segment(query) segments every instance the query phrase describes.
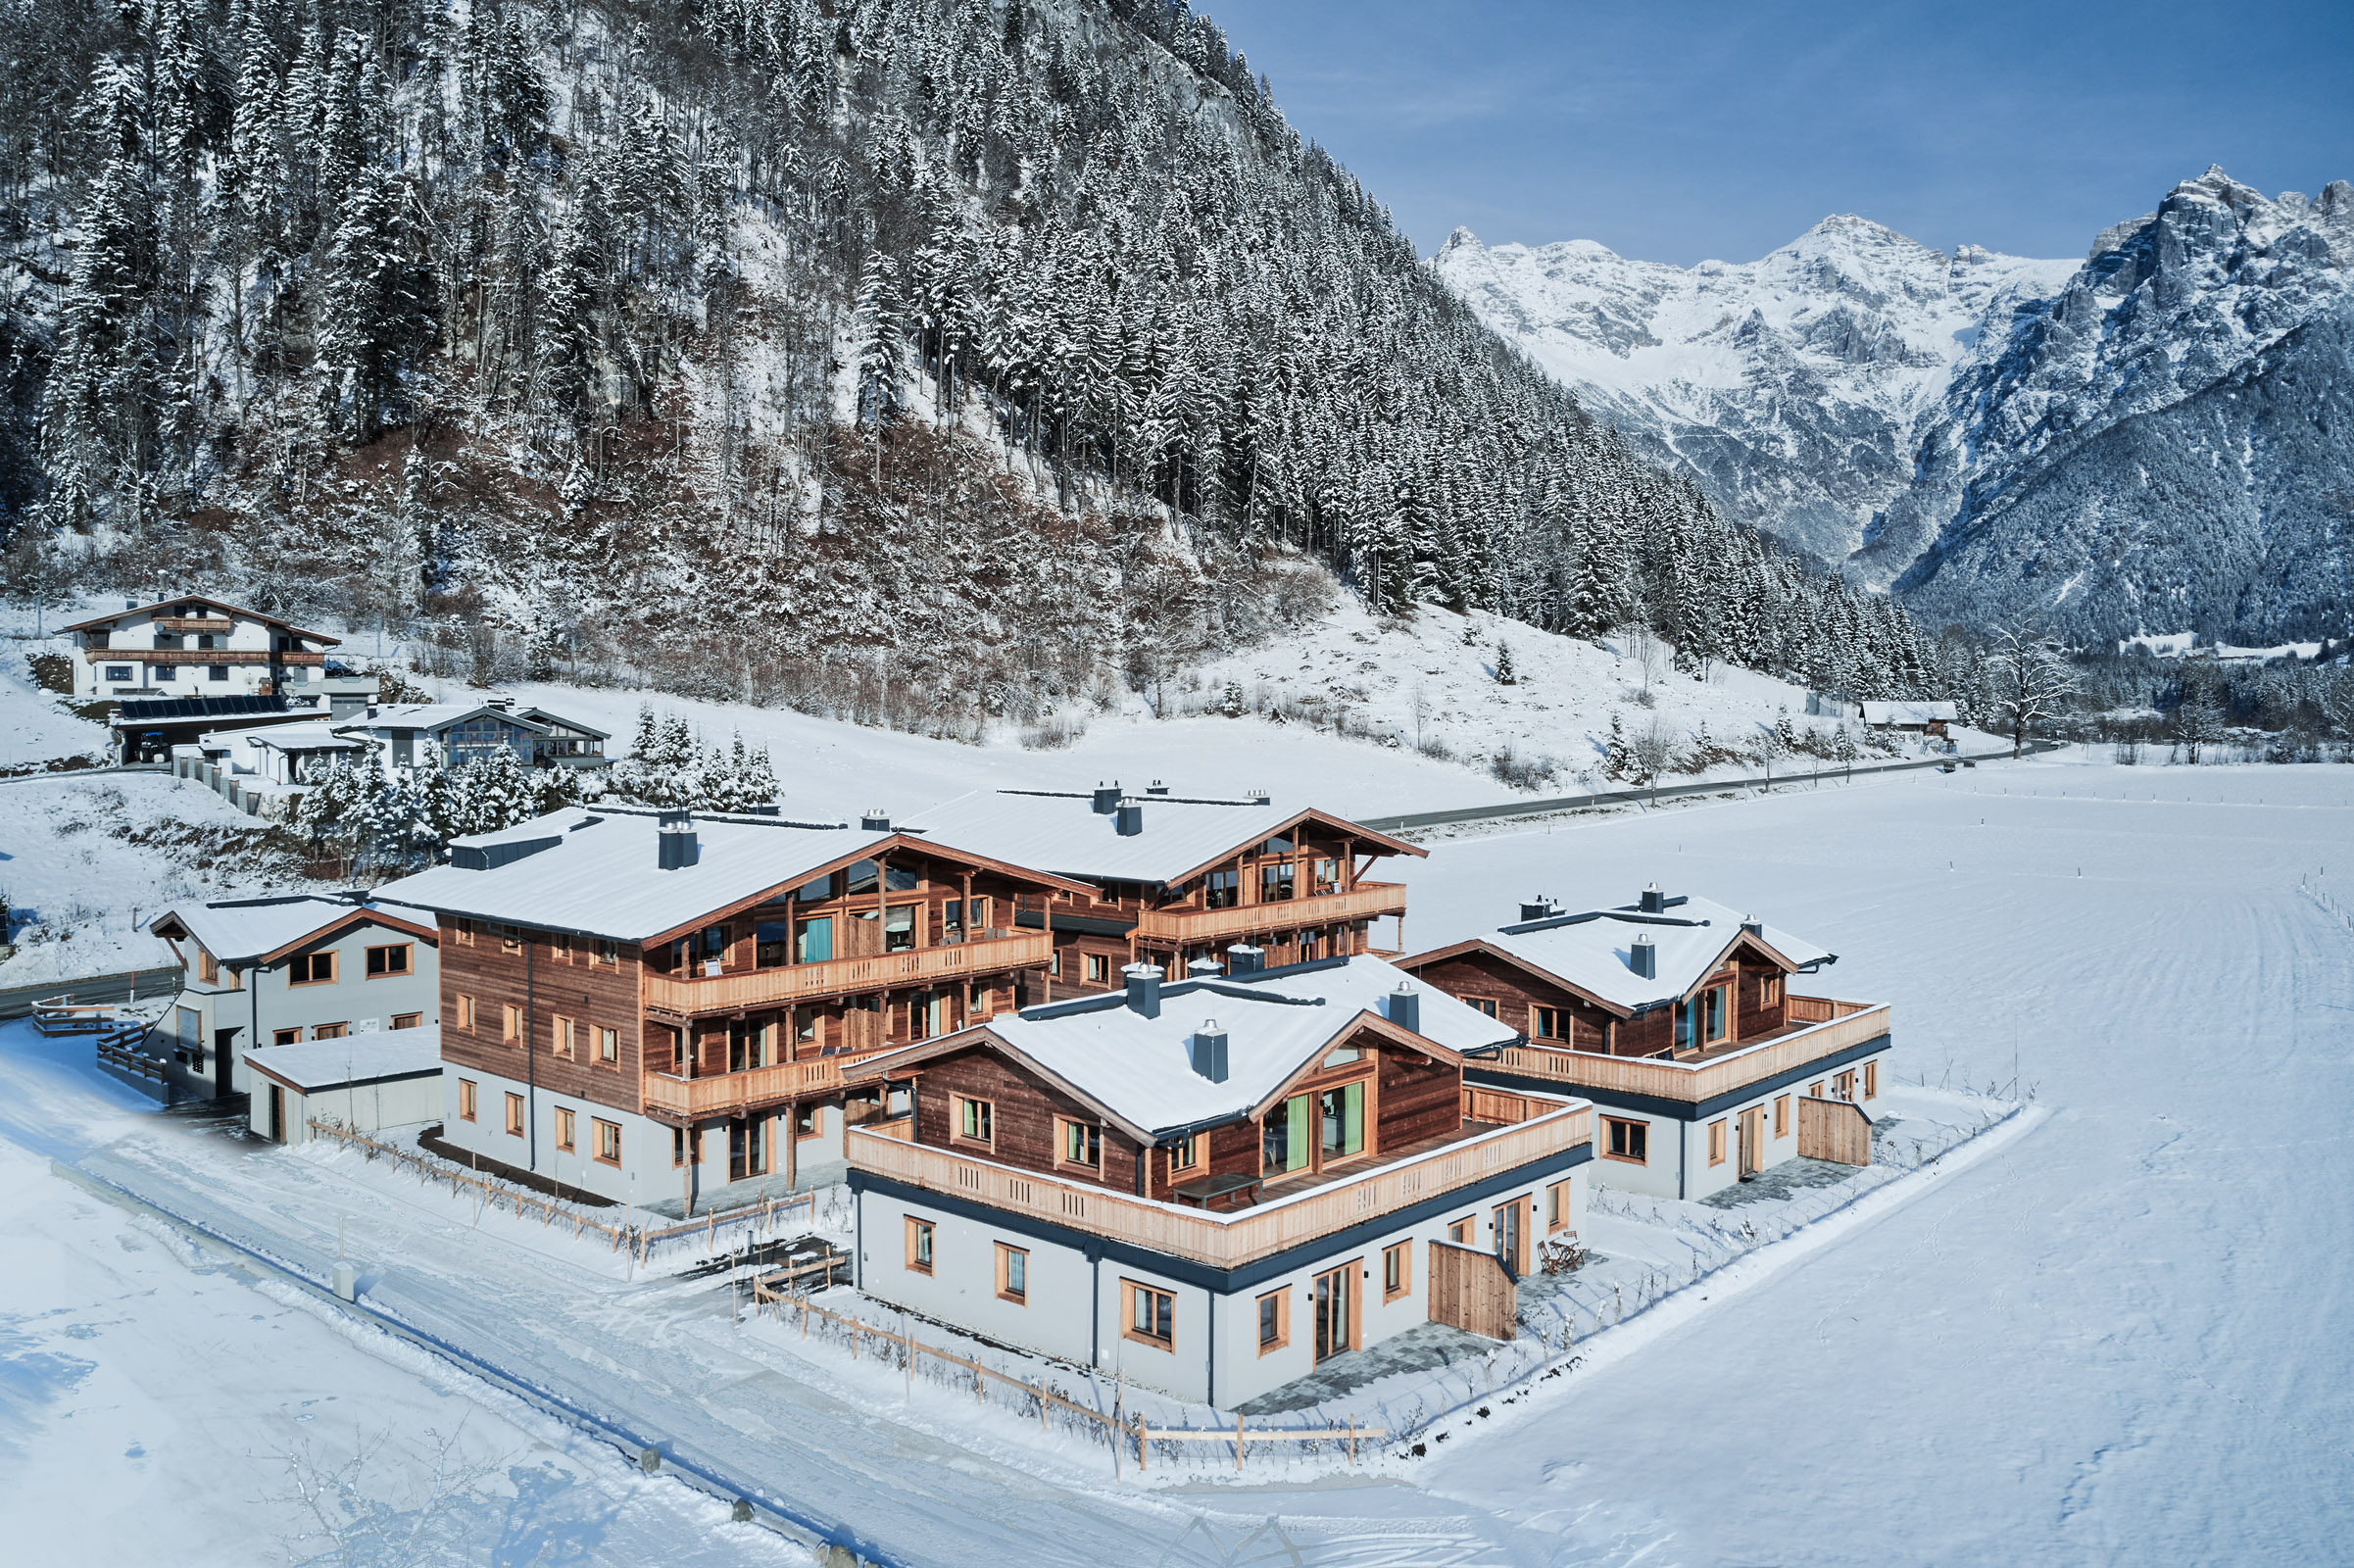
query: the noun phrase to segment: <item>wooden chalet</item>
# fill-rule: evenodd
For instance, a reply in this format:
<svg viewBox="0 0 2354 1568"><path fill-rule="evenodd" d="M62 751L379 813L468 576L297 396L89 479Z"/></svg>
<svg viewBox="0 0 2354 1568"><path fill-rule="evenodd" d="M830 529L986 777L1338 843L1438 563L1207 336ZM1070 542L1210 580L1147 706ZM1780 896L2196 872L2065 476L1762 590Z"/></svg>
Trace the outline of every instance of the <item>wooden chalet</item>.
<svg viewBox="0 0 2354 1568"><path fill-rule="evenodd" d="M1084 885L1002 863L870 820L858 826L598 807L564 810L509 830L455 841L450 864L387 885L379 900L432 910L442 931L443 1037L451 1141L495 1160L641 1203L771 1174L792 1185L808 1153L837 1158L842 1124L874 1108L844 1093L844 1067L874 1051L946 1035L1041 997L1050 939L1013 916Z"/></svg>
<svg viewBox="0 0 2354 1568"><path fill-rule="evenodd" d="M1149 963L1130 967L1120 992L1029 1008L861 1063L853 1078L881 1087L891 1114L851 1128L845 1148L858 1207L859 1289L881 1299L1211 1403L1238 1403L1313 1370L1320 1362L1434 1319L1509 1339L1514 1280L1548 1237L1577 1229L1592 1148L1589 1107L1568 1095L1490 1090L1465 1083L1465 1057L1509 1038L1477 1009L1418 991L1390 965L1360 955L1281 972L1167 981Z"/></svg>
<svg viewBox="0 0 2354 1568"><path fill-rule="evenodd" d="M1472 1080L1516 1089L1554 1088L1591 1098L1601 1109L1597 1181L1693 1199L1795 1156L1844 1157L1860 1147L1869 1158L1868 1112L1890 1041L1888 1006L1792 992L1791 983L1838 961L1828 950L1704 900L1665 895L1653 885L1632 905L1567 914L1546 904L1523 905L1520 922L1400 960L1398 967L1513 1030L1513 1043L1482 1054L1466 1068Z"/></svg>
<svg viewBox="0 0 2354 1568"><path fill-rule="evenodd" d="M1097 994L1118 987L1127 964L1152 961L1173 978L1204 963L1232 973L1367 954L1393 955L1401 949L1406 889L1366 875L1387 857L1427 855L1420 847L1314 808L1283 812L1265 795L1234 799L1179 797L1156 781L1138 797L1111 783L1088 792L1000 791L971 793L918 813L913 826L1005 861L1047 868L1088 885L1088 893L1052 900L1038 914L1054 936L1047 987L1052 998Z"/></svg>
<svg viewBox="0 0 2354 1568"><path fill-rule="evenodd" d="M123 610L60 628L76 640L75 697L84 700L118 697L188 698L284 695L289 684L317 678L338 639L256 611L202 596L190 595L145 605L127 602Z"/></svg>

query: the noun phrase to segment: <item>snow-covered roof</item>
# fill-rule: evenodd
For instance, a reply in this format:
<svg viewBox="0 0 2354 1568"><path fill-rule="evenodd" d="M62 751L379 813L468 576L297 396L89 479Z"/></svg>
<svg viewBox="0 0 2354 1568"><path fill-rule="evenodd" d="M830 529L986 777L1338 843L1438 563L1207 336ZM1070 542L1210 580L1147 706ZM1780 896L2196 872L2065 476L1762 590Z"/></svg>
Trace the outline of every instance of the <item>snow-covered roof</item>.
<svg viewBox="0 0 2354 1568"><path fill-rule="evenodd" d="M331 722L322 719L308 722L230 732L254 746L285 751L359 751L365 749L365 743L343 737ZM198 737L200 746L214 737L206 735Z"/></svg>
<svg viewBox="0 0 2354 1568"><path fill-rule="evenodd" d="M219 960L240 963L258 960L318 936L333 927L360 919L390 920L410 927L417 923L413 912L344 898L301 895L284 897L221 902L172 907L155 920L153 928L160 937L188 933Z"/></svg>
<svg viewBox="0 0 2354 1568"><path fill-rule="evenodd" d="M280 628L298 638L321 643L328 647L340 646L340 639L326 634L300 628L280 618L257 611L199 595L184 595L150 604L131 606L122 611L98 616L59 628L60 634L111 627L122 619L143 615L171 617L177 606L202 605L230 616L246 618Z"/></svg>
<svg viewBox="0 0 2354 1568"><path fill-rule="evenodd" d="M1179 980L1162 984L1159 1016L1150 1018L1128 1005L1124 993L1044 1005L859 1063L860 1073L888 1073L897 1063L969 1046L985 1035L1139 1135L1151 1139L1250 1114L1367 1012L1388 1019L1392 995L1405 985L1417 996L1420 1036L1458 1054L1512 1042L1512 1031L1459 1001L1419 985L1387 961L1361 956L1251 977ZM1190 1038L1212 1021L1228 1035L1228 1077L1215 1083L1193 1070Z"/></svg>
<svg viewBox="0 0 2354 1568"><path fill-rule="evenodd" d="M439 1026L425 1026L257 1049L246 1053L247 1063L304 1092L395 1079L438 1075L442 1069Z"/></svg>
<svg viewBox="0 0 2354 1568"><path fill-rule="evenodd" d="M1729 907L1698 897L1662 898L1663 908L1647 913L1638 904L1578 913L1567 913L1505 926L1491 934L1407 959L1409 969L1483 945L1630 1014L1682 999L1708 975L1743 933L1744 916ZM1760 922L1751 938L1794 970L1836 961L1837 955L1792 934ZM1633 945L1639 935L1647 935L1653 945L1655 975L1646 978L1632 967Z"/></svg>
<svg viewBox="0 0 2354 1568"><path fill-rule="evenodd" d="M1114 813L1097 811L1090 794L1018 791L974 791L914 813L905 826L994 858L1099 881L1174 883L1311 817L1386 853L1423 855L1419 848L1321 811L1280 808L1265 799L1220 800L1150 794L1124 797L1124 803L1140 809L1141 831L1122 836Z"/></svg>
<svg viewBox="0 0 2354 1568"><path fill-rule="evenodd" d="M1937 722L1958 722L1958 707L1953 701L1908 702L1867 701L1862 704L1864 721L1871 726L1914 726Z"/></svg>
<svg viewBox="0 0 2354 1568"><path fill-rule="evenodd" d="M546 846L477 869L456 862L393 881L375 890L379 901L459 916L581 933L634 943L651 940L754 900L772 889L798 885L826 868L898 844L924 853L957 857L960 846L909 839L900 833L764 817L693 815L699 850L695 863L667 870L660 868L658 839L662 814L648 809L567 808L508 829L452 840L453 852L542 843Z"/></svg>
<svg viewBox="0 0 2354 1568"><path fill-rule="evenodd" d="M345 733L419 729L436 733L474 716L487 716L508 721L533 733L546 733L550 726L548 720L512 710L480 702L413 704L382 708L372 716L357 717L337 723L338 730Z"/></svg>

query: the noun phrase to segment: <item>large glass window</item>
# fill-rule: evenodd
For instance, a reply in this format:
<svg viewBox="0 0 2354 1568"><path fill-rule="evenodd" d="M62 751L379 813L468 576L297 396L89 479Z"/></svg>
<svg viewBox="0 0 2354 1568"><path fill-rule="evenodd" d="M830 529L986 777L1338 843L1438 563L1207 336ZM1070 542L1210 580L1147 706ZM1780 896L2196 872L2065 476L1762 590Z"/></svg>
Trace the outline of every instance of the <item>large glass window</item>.
<svg viewBox="0 0 2354 1568"><path fill-rule="evenodd" d="M1356 1082L1326 1090L1318 1097L1321 1155L1326 1162L1347 1158L1364 1151L1363 1106L1364 1083Z"/></svg>
<svg viewBox="0 0 2354 1568"><path fill-rule="evenodd" d="M883 881L885 891L904 892L915 891L920 886L920 875L915 869L893 866L886 866Z"/></svg>
<svg viewBox="0 0 2354 1568"><path fill-rule="evenodd" d="M1261 902L1289 901L1294 895L1294 866L1290 861L1261 864Z"/></svg>
<svg viewBox="0 0 2354 1568"><path fill-rule="evenodd" d="M1723 1040L1728 1032L1727 1006L1728 987L1716 986L1703 993L1703 1040L1711 1043Z"/></svg>
<svg viewBox="0 0 2354 1568"><path fill-rule="evenodd" d="M833 936L834 920L832 916L821 916L799 921L797 933L797 961L805 963L830 960L834 956Z"/></svg>
<svg viewBox="0 0 2354 1568"><path fill-rule="evenodd" d="M829 874L814 879L797 890L793 896L796 901L802 903L820 902L832 896L833 877Z"/></svg>
<svg viewBox="0 0 2354 1568"><path fill-rule="evenodd" d="M1206 879L1205 899L1206 906L1212 909L1236 906L1239 901L1239 873L1231 870L1209 872Z"/></svg>
<svg viewBox="0 0 2354 1568"><path fill-rule="evenodd" d="M1675 1049L1682 1050L1692 1048L1693 1041L1694 1007L1691 1003L1673 1004L1673 1044Z"/></svg>
<svg viewBox="0 0 2354 1568"><path fill-rule="evenodd" d="M1302 1095L1289 1098L1280 1108L1269 1113L1263 1123L1262 1152L1262 1175L1279 1175L1306 1168L1310 1159L1310 1097Z"/></svg>
<svg viewBox="0 0 2354 1568"><path fill-rule="evenodd" d="M897 906L886 908L883 923L885 952L907 952L915 946L915 906Z"/></svg>
<svg viewBox="0 0 2354 1568"><path fill-rule="evenodd" d="M761 968L781 966L787 962L787 951L790 927L786 921L763 921L757 924L755 934L756 965Z"/></svg>
<svg viewBox="0 0 2354 1568"><path fill-rule="evenodd" d="M846 881L846 894L853 895L875 892L877 887L877 865L872 858L856 861L844 874Z"/></svg>

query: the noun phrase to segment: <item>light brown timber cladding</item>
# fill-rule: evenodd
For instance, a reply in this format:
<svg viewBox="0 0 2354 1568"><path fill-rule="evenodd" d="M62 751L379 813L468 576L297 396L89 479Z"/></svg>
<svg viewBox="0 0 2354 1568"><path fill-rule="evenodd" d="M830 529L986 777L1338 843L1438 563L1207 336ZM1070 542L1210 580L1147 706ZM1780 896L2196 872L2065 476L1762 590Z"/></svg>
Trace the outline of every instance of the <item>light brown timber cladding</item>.
<svg viewBox="0 0 2354 1568"><path fill-rule="evenodd" d="M1872 1145L1870 1119L1860 1106L1849 1102L1802 1097L1798 1102L1797 1151L1800 1156L1858 1166L1871 1164Z"/></svg>
<svg viewBox="0 0 2354 1568"><path fill-rule="evenodd" d="M1056 1175L1063 1180L1101 1185L1132 1194L1135 1190L1135 1142L1084 1104L1029 1077L1010 1062L984 1047L961 1052L924 1063L917 1078L915 1142L935 1148L962 1148L1002 1164ZM1102 1162L1096 1169L1055 1163L1056 1115L1102 1128ZM993 1107L994 1151L957 1143L953 1139L955 1095L989 1102Z"/></svg>
<svg viewBox="0 0 2354 1568"><path fill-rule="evenodd" d="M1538 1048L1507 1048L1479 1061L1498 1071L1549 1080L1572 1094L1582 1089L1600 1089L1690 1102L1706 1100L1806 1064L1889 1033L1889 1010L1886 1004L1860 1006L1837 1019L1704 1060L1681 1064L1670 1059L1636 1059Z"/></svg>
<svg viewBox="0 0 2354 1568"><path fill-rule="evenodd" d="M1428 1319L1495 1339L1509 1342L1516 1336L1516 1287L1499 1260L1490 1253L1441 1241L1430 1241L1426 1288Z"/></svg>
<svg viewBox="0 0 2354 1568"><path fill-rule="evenodd" d="M1460 1126L1461 1068L1400 1048L1377 1048L1378 1077L1376 1092L1376 1153L1454 1133ZM1368 1044L1368 1036L1359 1036L1356 1044Z"/></svg>
<svg viewBox="0 0 2354 1568"><path fill-rule="evenodd" d="M458 940L456 922L444 916L441 922L442 1056L454 1065L534 1082L553 1093L629 1111L640 1109L641 1034L636 949L620 947L618 963L594 963L589 943L575 939L569 960L558 957L549 933L525 931L523 946L509 952L496 932L482 928L468 941ZM569 1057L555 1054L552 1023L561 1015L580 1024L581 1041ZM527 1064L522 1042L502 1039L507 1006L526 1009L527 1035L535 1059ZM609 1066L596 1060L597 1028L613 1028L618 1034L617 1060ZM473 998L473 1028L461 1029L455 995Z"/></svg>

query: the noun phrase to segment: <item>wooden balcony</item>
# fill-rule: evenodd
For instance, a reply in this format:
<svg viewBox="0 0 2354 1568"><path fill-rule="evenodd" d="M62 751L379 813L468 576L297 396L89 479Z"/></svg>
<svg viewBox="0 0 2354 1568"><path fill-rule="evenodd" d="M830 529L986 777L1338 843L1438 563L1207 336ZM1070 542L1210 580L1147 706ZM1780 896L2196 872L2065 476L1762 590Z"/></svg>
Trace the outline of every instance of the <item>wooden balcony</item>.
<svg viewBox="0 0 2354 1568"><path fill-rule="evenodd" d="M1350 891L1242 905L1214 910L1146 910L1139 915L1135 935L1141 940L1155 940L1186 944L1210 943L1303 926L1348 922L1403 914L1405 907L1405 887L1397 884L1361 883Z"/></svg>
<svg viewBox="0 0 2354 1568"><path fill-rule="evenodd" d="M115 662L160 664L299 665L312 666L324 665L324 653L294 651L277 652L248 649L160 649L129 646L85 649L85 663Z"/></svg>
<svg viewBox="0 0 2354 1568"><path fill-rule="evenodd" d="M780 1063L749 1070L691 1079L663 1073L647 1073L642 1080L642 1099L646 1108L689 1116L715 1115L751 1105L783 1102L800 1096L826 1093L840 1086L842 1075L841 1058L820 1058Z"/></svg>
<svg viewBox="0 0 2354 1568"><path fill-rule="evenodd" d="M1557 1084L1565 1090L1595 1089L1697 1103L1823 1058L1890 1032L1890 1011L1888 1005L1790 996L1790 1016L1802 1019L1817 1012L1830 1018L1687 1059L1618 1056L1541 1046L1511 1047L1474 1060L1503 1072Z"/></svg>
<svg viewBox="0 0 2354 1568"><path fill-rule="evenodd" d="M726 972L714 976L644 975L644 1000L649 1009L679 1018L779 1006L809 1000L933 985L948 980L1045 965L1051 958L1052 937L1039 931L868 956Z"/></svg>
<svg viewBox="0 0 2354 1568"><path fill-rule="evenodd" d="M1214 1212L1133 1197L1110 1189L977 1159L951 1151L905 1143L862 1126L849 1129L845 1141L850 1163L876 1175L1222 1268L1238 1266L1592 1141L1592 1109L1586 1104L1545 1101L1545 1114L1452 1141L1437 1149L1333 1177L1310 1190L1251 1207Z"/></svg>

